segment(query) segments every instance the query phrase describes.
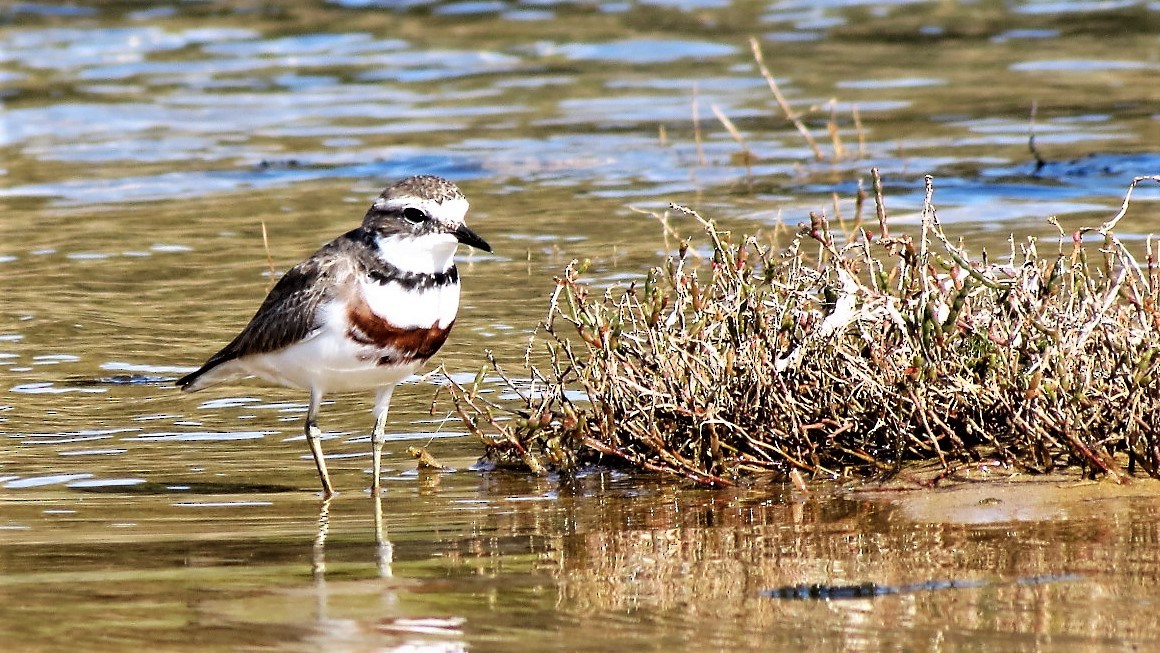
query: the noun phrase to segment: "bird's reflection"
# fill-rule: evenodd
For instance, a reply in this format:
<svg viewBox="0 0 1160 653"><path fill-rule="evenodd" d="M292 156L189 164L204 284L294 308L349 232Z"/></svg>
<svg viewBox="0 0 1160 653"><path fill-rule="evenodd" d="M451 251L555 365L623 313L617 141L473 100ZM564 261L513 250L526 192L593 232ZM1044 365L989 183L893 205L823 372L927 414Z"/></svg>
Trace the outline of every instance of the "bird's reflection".
<svg viewBox="0 0 1160 653"><path fill-rule="evenodd" d="M383 522L383 509L380 495L371 494L374 523L376 571L371 573L363 564L358 565L376 578L366 578L352 572L340 538L339 562L332 571L333 578L327 579L326 546L331 524L331 500L324 500L319 507L317 530L313 541L311 562L314 617L307 640L310 644L308 650L330 651L379 650L414 650L416 639L433 642L434 650L461 651L468 650L462 641L464 617L424 616L404 615L400 609L400 590L414 585L410 580L393 578L393 546ZM339 529L348 524L340 507L336 503L335 522ZM354 522L365 533L365 518ZM358 508L366 509L360 498ZM359 541L370 539L361 534Z"/></svg>
<svg viewBox="0 0 1160 653"><path fill-rule="evenodd" d="M325 568L325 543L329 528L329 515L331 498L327 498L322 501L320 508L318 522L318 529L314 540L312 554L312 574L316 582L324 582Z"/></svg>
<svg viewBox="0 0 1160 653"><path fill-rule="evenodd" d="M383 525L383 514L381 496L375 493L372 497L377 569L381 578L393 578L393 546ZM317 530L312 549L312 575L316 584L320 589L324 589L326 567L325 546L330 526L330 511L331 499L327 498L321 502L319 513Z"/></svg>
<svg viewBox="0 0 1160 653"><path fill-rule="evenodd" d="M393 560L393 546L388 537L383 525L383 519L381 497L379 493L375 492L372 497L373 505L377 559L380 578L389 578L393 576L392 566Z"/></svg>
<svg viewBox="0 0 1160 653"><path fill-rule="evenodd" d="M320 624L331 624L328 614L328 591L326 577L326 541L330 527L330 516L331 498L322 500L319 510L317 531L313 542L311 564L316 604L316 621ZM380 495L372 494L377 570L380 578L393 578L393 546L388 538L383 523L383 513Z"/></svg>
<svg viewBox="0 0 1160 653"><path fill-rule="evenodd" d="M320 624L327 620L327 607L328 601L325 574L326 567L325 558L325 543L329 528L330 497L321 502L318 521L318 529L312 546L312 574L314 585L316 604L316 622Z"/></svg>

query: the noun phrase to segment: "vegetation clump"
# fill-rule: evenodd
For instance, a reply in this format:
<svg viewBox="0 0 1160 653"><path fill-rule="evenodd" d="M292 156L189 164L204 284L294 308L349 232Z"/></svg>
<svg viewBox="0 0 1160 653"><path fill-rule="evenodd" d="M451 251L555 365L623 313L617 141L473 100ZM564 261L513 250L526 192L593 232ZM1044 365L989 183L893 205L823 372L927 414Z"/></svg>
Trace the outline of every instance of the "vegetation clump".
<svg viewBox="0 0 1160 653"><path fill-rule="evenodd" d="M996 460L1023 471L1044 472L1071 465L1119 480L1138 471L1160 478L1160 274L1149 239L1146 263L1139 264L1114 232L1138 183L1160 177L1138 177L1129 188L1119 213L1100 226L1060 234L1058 248L1043 254L1034 239L1012 248L1010 261L995 264L948 239L938 218L929 176L920 233L893 235L888 228L879 179L875 175L879 235L860 229L839 239L823 216L812 215L785 249L753 237L735 238L688 208L672 207L700 223L712 252L699 259L690 240L639 283L599 292L584 283L582 267L574 262L558 277L547 315L529 345L528 378L512 379L492 358L469 388L451 382L456 409L496 462L567 471L587 462L624 461L635 467L680 475L708 484L729 485L751 475L801 473L839 477L893 473L911 461L937 461L946 472L985 460ZM496 373L514 401L492 400L482 381ZM540 365L531 354L543 344L547 356Z"/></svg>

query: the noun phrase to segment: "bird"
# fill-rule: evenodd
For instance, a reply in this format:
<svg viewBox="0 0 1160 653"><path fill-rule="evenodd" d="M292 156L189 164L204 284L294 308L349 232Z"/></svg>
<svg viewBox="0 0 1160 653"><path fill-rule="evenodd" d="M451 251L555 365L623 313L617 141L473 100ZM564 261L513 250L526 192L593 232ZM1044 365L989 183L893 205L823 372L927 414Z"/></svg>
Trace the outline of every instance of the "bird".
<svg viewBox="0 0 1160 653"><path fill-rule="evenodd" d="M372 494L379 496L381 459L389 404L397 385L424 365L443 345L457 318L461 284L454 257L459 244L491 252L491 246L464 223L469 204L456 184L437 176L418 174L389 185L369 207L360 226L332 240L280 277L242 332L195 371L175 381L183 392L194 392L222 383L250 377L310 393L304 432L321 481L324 499L335 495L321 447L317 416L324 396L329 393L375 391L372 443Z"/></svg>

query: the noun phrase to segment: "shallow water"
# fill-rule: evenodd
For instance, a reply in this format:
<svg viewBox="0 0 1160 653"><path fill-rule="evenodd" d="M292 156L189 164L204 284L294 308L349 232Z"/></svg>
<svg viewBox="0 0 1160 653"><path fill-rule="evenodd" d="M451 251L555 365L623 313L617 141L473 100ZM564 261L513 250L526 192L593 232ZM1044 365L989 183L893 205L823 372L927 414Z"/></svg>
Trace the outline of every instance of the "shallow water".
<svg viewBox="0 0 1160 653"><path fill-rule="evenodd" d="M1132 176L1160 172L1156 76L1160 63L1160 7L1137 2L825 3L675 0L636 2L346 2L24 4L0 7L0 640L6 650L604 650L693 648L846 650L1121 650L1156 641L1158 488L1143 479L1124 489L1062 477L1027 483L987 482L936 493L820 483L806 496L775 483L724 492L605 469L569 483L477 469L479 448L441 401L431 410L436 380L417 380L395 393L380 528L368 494L370 397L333 396L321 416L337 497L328 505L321 535L318 481L301 435L305 396L254 383L181 396L170 385L240 329L277 273L357 223L370 199L394 177L423 172L452 177L473 201L470 222L497 250L463 260L464 306L439 362L470 379L489 350L514 367L559 269L573 258L590 258L595 284L637 279L666 247L653 212L678 201L741 231L797 225L813 210L850 221L871 166L882 169L893 223L905 230L922 204L922 175L933 174L942 221L997 257L1030 234L1053 248L1058 232L1044 220L1057 214L1067 230L1098 223L1115 211ZM945 580L985 582L980 586L844 601L775 601L761 590L799 584L906 584ZM820 144L822 162L781 115L748 50L748 36L757 36L779 85ZM1156 188L1141 188L1119 233L1139 248L1160 225ZM424 445L453 470L419 473L406 448ZM1046 163L1038 169L1028 149L1029 111L1034 101L1036 147ZM714 117L713 106L736 125L743 146ZM825 129L833 115L844 157Z"/></svg>

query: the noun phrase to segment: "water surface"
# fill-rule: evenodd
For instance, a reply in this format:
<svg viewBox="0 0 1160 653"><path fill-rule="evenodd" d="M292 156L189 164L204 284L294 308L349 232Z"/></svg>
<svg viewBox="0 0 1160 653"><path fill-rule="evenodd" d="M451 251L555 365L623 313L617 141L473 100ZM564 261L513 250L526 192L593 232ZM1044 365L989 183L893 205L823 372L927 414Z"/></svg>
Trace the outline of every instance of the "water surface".
<svg viewBox="0 0 1160 653"><path fill-rule="evenodd" d="M321 415L337 498L325 507L301 432L306 397L254 382L182 396L170 384L237 333L278 273L357 222L378 190L399 176L426 172L454 178L472 201L471 223L497 250L463 258L464 306L439 363L471 378L488 350L514 367L558 271L573 258L591 258L595 284L638 279L666 247L653 212L681 202L739 231L793 227L815 211L850 220L871 166L882 170L896 228L914 225L925 173L935 175L940 215L955 231L999 257L1028 235L1054 246L1053 214L1069 229L1102 221L1116 209L1132 176L1160 172L1155 84L1160 9L1138 2L897 3L663 0L644 2L341 2L306 3L24 3L0 8L0 636L6 650L667 650L1125 650L1157 640L1157 487L1142 478L1125 489L1068 478L975 481L996 471L982 465L954 492L818 482L806 495L771 481L723 492L616 470L595 470L575 480L529 477L475 466L480 450L441 400L432 411L436 379L415 379L395 393L380 524L368 494L370 397L334 396ZM979 586L846 601L776 602L761 590L795 584L907 584L947 579ZM822 160L781 114L748 49L756 36L778 85L818 142ZM1142 188L1120 232L1139 246L1160 226L1156 189ZM452 470L420 473L406 448L424 445ZM713 108L734 123L741 143L718 121ZM1027 147L1032 131L1042 166Z"/></svg>

